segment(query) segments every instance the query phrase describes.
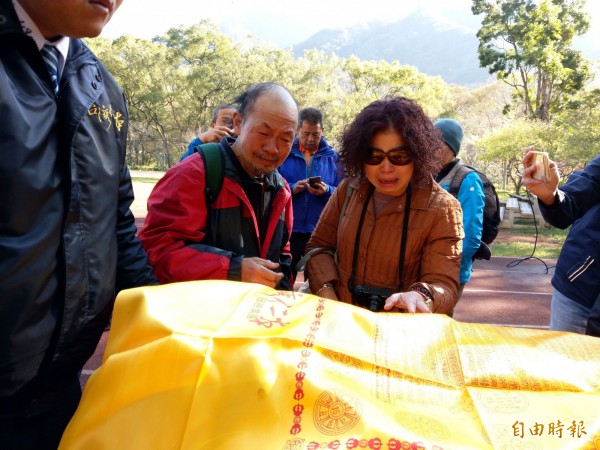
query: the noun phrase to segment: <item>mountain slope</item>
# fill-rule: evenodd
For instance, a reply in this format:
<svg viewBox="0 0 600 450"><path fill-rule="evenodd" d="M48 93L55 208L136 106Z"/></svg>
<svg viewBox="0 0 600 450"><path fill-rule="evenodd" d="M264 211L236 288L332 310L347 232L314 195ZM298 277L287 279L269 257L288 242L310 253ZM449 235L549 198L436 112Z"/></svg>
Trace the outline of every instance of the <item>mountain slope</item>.
<svg viewBox="0 0 600 450"><path fill-rule="evenodd" d="M434 76L438 75L448 83L470 86L481 84L491 79L487 69L480 68L477 51L478 41L475 32L445 23L436 22L433 18L419 13L415 13L398 22L392 23L371 23L367 25L335 30L329 29L320 31L301 43L293 47L294 56L301 56L306 49L318 49L335 53L342 57L356 56L362 60L376 60L397 61L401 64L415 66L420 72ZM579 38L577 47L584 50L584 56L593 58L598 55L585 54L585 46L586 40Z"/></svg>

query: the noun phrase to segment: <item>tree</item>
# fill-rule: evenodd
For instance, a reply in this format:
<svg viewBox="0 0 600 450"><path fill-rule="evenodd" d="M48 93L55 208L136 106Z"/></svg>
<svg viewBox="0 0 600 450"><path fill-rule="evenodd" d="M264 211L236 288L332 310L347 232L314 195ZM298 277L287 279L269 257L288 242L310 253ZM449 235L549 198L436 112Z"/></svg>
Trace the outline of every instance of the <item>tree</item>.
<svg viewBox="0 0 600 450"><path fill-rule="evenodd" d="M582 10L585 0L541 0L536 2L532 0L473 0L472 11L474 15L483 15L482 25L477 34L479 41L479 58L481 67L487 67L490 73L514 88L515 96L522 106L524 116L549 121L554 110L562 105L568 97L576 93L584 87L591 76L588 64L579 51L571 49L574 36L584 34L589 28L589 17Z"/></svg>
<svg viewBox="0 0 600 450"><path fill-rule="evenodd" d="M496 161L501 162L504 176L503 183L503 188L508 189L507 183L511 183L513 192L518 194L522 184L522 166L521 161L526 147L533 145L539 150L546 150L552 158L560 141L552 130L552 125L546 122L527 119L518 119L497 130L493 130L490 134L478 140L475 144L485 150L479 157L484 161Z"/></svg>
<svg viewBox="0 0 600 450"><path fill-rule="evenodd" d="M502 113L503 106L511 97L511 88L498 80L494 80L483 86L471 90L455 85L451 87L451 94L452 102L447 109L434 118L446 117L455 119L461 124L464 130L464 136L459 155L464 164L473 166L485 173L498 186L505 185L505 175L506 171L501 161L481 157L484 150L476 145L481 138L489 134L493 130L501 128L513 119Z"/></svg>
<svg viewBox="0 0 600 450"><path fill-rule="evenodd" d="M600 153L600 110L598 106L600 102L600 88L584 91L570 100L568 107L561 111L553 122L558 130L563 142L555 155L556 160L564 178L574 171L582 168L597 155Z"/></svg>
<svg viewBox="0 0 600 450"><path fill-rule="evenodd" d="M210 122L210 115L217 104L229 102L251 85L259 82L274 81L288 88L298 102L300 108L311 106L321 109L326 117L326 137L335 145L344 128L362 108L372 101L386 95L401 95L416 99L432 117L447 109L451 101L451 91L441 78L424 75L413 67L381 61L362 62L355 58L345 59L334 54L315 50L307 50L301 58L295 58L291 50L278 49L257 41L251 35L242 41L237 42L219 32L218 28L210 21L202 21L194 26L173 28L153 41L124 36L112 41L104 38L92 39L88 43L123 88L129 107L129 128L127 161L131 168L156 168L164 170L177 162L181 154L197 130Z"/></svg>
<svg viewBox="0 0 600 450"><path fill-rule="evenodd" d="M369 103L385 96L402 96L413 99L421 105L427 114L435 116L448 107L450 100L450 91L448 85L439 77L430 76L420 73L415 67L401 64L397 61L391 62L381 61L361 61L353 55L345 61L344 68L348 78L348 95L347 102L351 106L348 111L350 115L346 124L362 109Z"/></svg>
<svg viewBox="0 0 600 450"><path fill-rule="evenodd" d="M175 69L182 78L180 110L178 114L182 133L193 132L206 125L210 122L212 111L218 104L231 102L233 95L241 90L245 86L239 65L241 51L232 39L220 33L216 25L210 21L204 20L194 26L171 28L163 35L153 41L166 50L166 57L169 66Z"/></svg>
<svg viewBox="0 0 600 450"><path fill-rule="evenodd" d="M129 36L123 36L113 41L101 38L88 41L88 43L118 81L124 92L128 104L129 114L129 128L127 162L134 167L157 167L164 169L173 163L172 140L180 134L173 131L174 127L170 120L168 104L170 92L177 92L178 88L172 84L176 82L177 74L166 60L166 52L164 48L150 41Z"/></svg>

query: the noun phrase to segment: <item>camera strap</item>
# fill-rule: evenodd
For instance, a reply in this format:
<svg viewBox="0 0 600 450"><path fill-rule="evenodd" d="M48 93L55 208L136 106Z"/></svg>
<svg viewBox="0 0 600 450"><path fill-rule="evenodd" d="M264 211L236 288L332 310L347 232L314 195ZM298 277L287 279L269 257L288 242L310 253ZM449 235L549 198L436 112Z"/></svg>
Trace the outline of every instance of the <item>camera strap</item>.
<svg viewBox="0 0 600 450"><path fill-rule="evenodd" d="M406 192L406 202L403 223L400 251L400 258L398 271L400 284L399 289L400 291L403 286L403 268L404 264L409 217L411 201L412 183L409 181ZM364 220L369 202L373 194L374 189L372 185L368 193L362 210L357 229L353 253L352 266L350 277L348 281L348 288L352 293L354 290L354 279L356 270L356 266L360 242L360 237Z"/></svg>

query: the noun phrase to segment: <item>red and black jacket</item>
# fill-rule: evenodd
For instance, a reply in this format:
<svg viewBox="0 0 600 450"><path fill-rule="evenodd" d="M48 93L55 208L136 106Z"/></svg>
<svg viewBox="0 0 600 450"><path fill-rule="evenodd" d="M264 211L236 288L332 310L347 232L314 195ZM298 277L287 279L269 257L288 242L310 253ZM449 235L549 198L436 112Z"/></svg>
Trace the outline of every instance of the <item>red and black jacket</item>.
<svg viewBox="0 0 600 450"><path fill-rule="evenodd" d="M148 214L140 236L158 278L163 283L208 279L241 280L241 266L243 257L259 257L279 263L284 276L276 288L291 290L291 257L289 245L293 213L289 188L286 181L276 171L266 176L262 184L248 176L241 167L229 144L234 141L225 139L219 144L224 156L224 178L222 188L212 205L207 205L205 193L206 183L205 166L200 154L196 153L170 169L155 187L148 201ZM264 221L259 220L252 205L264 201Z"/></svg>

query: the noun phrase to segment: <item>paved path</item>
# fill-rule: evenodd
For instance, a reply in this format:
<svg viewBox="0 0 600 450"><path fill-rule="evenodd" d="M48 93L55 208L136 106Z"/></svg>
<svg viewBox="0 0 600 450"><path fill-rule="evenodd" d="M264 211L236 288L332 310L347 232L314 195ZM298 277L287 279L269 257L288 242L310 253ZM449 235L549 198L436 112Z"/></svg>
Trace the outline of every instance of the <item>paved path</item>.
<svg viewBox="0 0 600 450"><path fill-rule="evenodd" d="M471 281L466 286L462 297L455 310L454 318L459 321L465 322L547 329L550 315L550 303L552 288L550 281L554 272L555 260L545 260L531 259L520 262L519 258L494 257L489 261L476 261Z"/></svg>
<svg viewBox="0 0 600 450"><path fill-rule="evenodd" d="M135 198L131 206L131 209L135 217L142 222L147 213L147 200L155 184L155 180L160 179L164 174L164 172L141 171L132 171L131 175L133 179L133 186Z"/></svg>

